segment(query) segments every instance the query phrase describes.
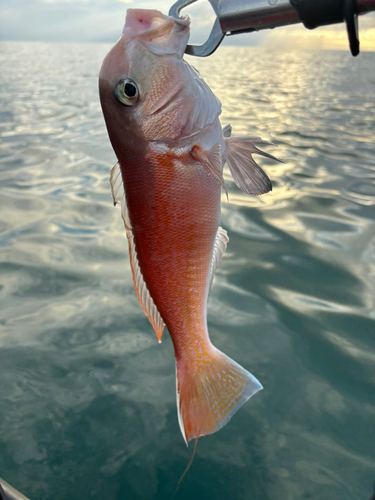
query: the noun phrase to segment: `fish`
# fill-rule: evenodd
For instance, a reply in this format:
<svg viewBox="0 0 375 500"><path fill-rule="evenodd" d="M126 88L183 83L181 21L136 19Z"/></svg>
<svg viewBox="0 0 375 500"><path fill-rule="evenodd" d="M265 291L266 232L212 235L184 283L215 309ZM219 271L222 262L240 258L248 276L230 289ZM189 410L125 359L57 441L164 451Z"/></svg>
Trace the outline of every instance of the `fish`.
<svg viewBox="0 0 375 500"><path fill-rule="evenodd" d="M189 38L190 17L173 18L156 10L128 9L124 28L119 39L104 59L99 76L99 92L101 105L110 141L118 160L109 175L114 204L120 203L129 249L129 257L136 294L160 342L165 325L172 340L175 354L178 421L185 442L219 431L245 402L263 388L257 378L215 347L210 340L207 325L207 303L215 272L225 252L229 240L226 230L220 226L221 190L228 194L222 168L226 162L235 183L245 194L260 195L272 190L270 179L252 158L254 153L276 160L272 155L258 149L254 144L272 144L257 137L231 136L231 125L220 125L221 104L197 71L182 58Z"/></svg>

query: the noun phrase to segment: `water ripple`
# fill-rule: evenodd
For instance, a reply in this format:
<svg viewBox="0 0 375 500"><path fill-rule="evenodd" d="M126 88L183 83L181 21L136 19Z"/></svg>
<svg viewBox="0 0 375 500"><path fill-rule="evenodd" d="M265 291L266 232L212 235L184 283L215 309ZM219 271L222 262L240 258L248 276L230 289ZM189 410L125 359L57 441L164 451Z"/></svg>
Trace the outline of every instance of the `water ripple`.
<svg viewBox="0 0 375 500"><path fill-rule="evenodd" d="M273 52L264 49L224 47L208 58L191 60L223 103L222 122L232 124L234 134L260 136L279 145L266 150L285 161L277 164L258 156L259 163L273 181L273 192L261 197L243 196L225 168L230 204L223 193L222 223L231 241L216 274L208 303L208 325L213 343L254 373L265 387L219 434L200 440L195 461L179 491L180 497L222 500L230 498L347 500L369 498L375 475L374 431L375 363L375 154L375 80L369 74L375 63L374 54L366 53L355 59L342 52ZM183 446L176 417L173 345L166 331L160 345L134 294L124 231L119 209L112 206L108 177L116 159L109 144L97 94L97 73L109 45L1 43L0 150L0 457L1 474L31 498L47 500L119 498L163 500L170 497L192 453Z"/></svg>

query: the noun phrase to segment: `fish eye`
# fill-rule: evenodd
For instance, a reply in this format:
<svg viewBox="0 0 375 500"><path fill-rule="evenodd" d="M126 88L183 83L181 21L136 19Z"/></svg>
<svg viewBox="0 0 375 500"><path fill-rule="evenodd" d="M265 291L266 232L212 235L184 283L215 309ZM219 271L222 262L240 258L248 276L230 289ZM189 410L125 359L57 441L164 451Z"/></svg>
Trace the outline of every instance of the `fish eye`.
<svg viewBox="0 0 375 500"><path fill-rule="evenodd" d="M138 101L139 97L139 92L137 84L133 80L126 78L127 79L122 79L116 84L115 91L115 95L120 102L127 106L133 106Z"/></svg>

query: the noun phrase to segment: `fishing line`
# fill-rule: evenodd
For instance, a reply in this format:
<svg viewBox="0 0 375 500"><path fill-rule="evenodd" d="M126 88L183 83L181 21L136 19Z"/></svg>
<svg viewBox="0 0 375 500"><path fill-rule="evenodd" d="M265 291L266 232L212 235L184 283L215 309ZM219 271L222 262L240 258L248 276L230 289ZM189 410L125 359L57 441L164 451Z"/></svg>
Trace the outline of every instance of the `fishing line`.
<svg viewBox="0 0 375 500"><path fill-rule="evenodd" d="M172 499L174 498L184 478L191 466L194 458L198 441L198 438L195 438L195 442L193 452L189 462L185 470L181 476L178 482L175 490L173 494Z"/></svg>

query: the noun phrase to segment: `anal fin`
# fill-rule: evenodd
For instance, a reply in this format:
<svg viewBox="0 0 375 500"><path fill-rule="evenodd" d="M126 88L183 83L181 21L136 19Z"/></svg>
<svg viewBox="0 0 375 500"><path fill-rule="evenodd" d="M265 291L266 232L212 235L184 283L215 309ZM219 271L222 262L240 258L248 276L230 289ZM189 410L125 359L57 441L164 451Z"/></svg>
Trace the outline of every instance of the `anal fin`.
<svg viewBox="0 0 375 500"><path fill-rule="evenodd" d="M111 169L110 180L111 188L114 205L121 203L121 214L124 221L129 248L129 254L132 273L135 290L139 301L145 313L152 325L158 338L160 344L164 327L164 322L150 294L144 279L139 265L133 233L128 211L120 164L118 163Z"/></svg>
<svg viewBox="0 0 375 500"><path fill-rule="evenodd" d="M211 288L215 273L217 268L219 264L226 249L227 245L229 241L229 238L226 231L221 227L219 227L215 238L214 247L212 256L211 260L210 273L210 286Z"/></svg>

